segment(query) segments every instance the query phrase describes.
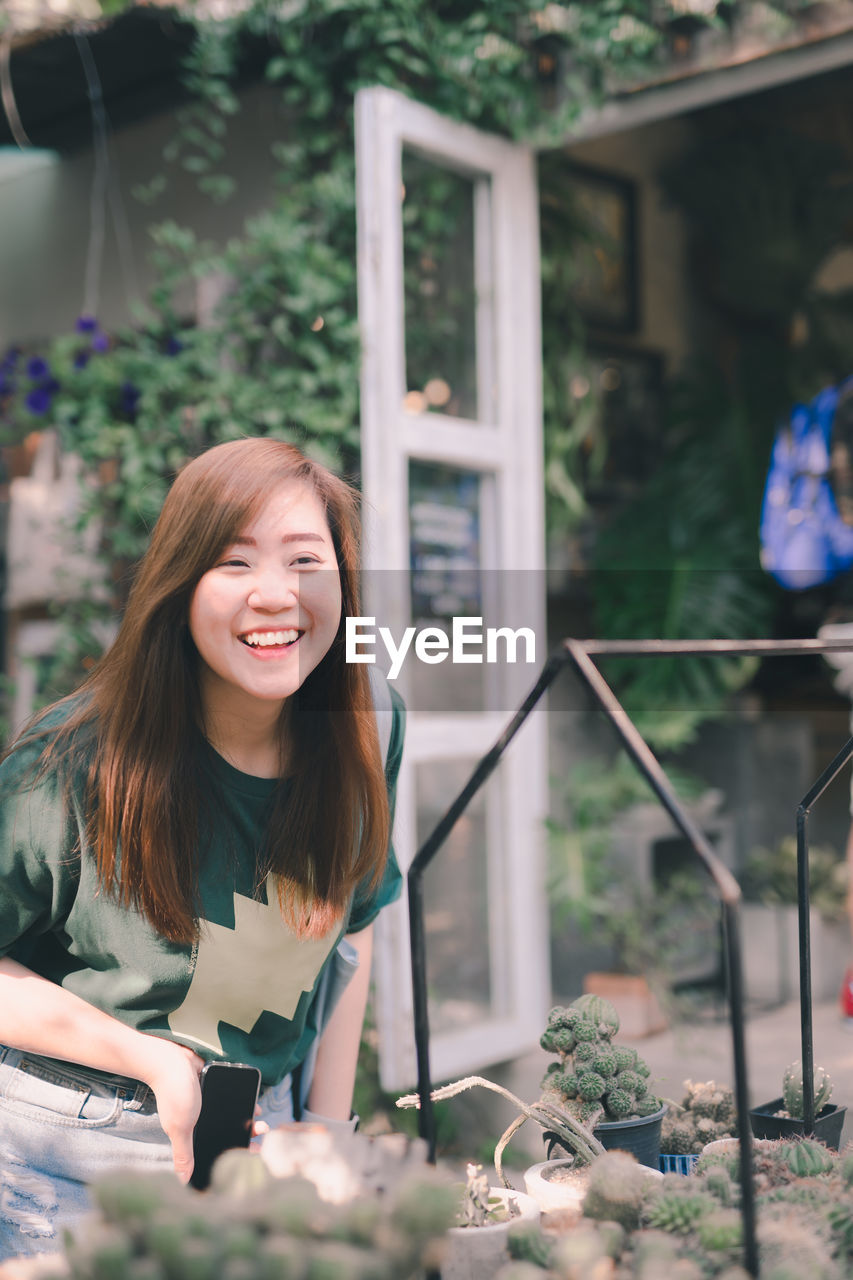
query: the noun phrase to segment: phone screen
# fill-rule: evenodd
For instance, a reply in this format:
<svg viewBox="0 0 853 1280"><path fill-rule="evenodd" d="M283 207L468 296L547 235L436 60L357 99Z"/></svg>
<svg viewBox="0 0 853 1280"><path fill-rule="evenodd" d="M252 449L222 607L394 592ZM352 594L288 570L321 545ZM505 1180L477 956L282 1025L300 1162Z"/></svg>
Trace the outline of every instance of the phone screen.
<svg viewBox="0 0 853 1280"><path fill-rule="evenodd" d="M251 1139L254 1114L260 1085L260 1073L257 1068L243 1064L221 1063L207 1063L201 1072L202 1106L193 1136L194 1168L189 1184L202 1191L209 1185L212 1164L223 1151L237 1147L247 1148Z"/></svg>

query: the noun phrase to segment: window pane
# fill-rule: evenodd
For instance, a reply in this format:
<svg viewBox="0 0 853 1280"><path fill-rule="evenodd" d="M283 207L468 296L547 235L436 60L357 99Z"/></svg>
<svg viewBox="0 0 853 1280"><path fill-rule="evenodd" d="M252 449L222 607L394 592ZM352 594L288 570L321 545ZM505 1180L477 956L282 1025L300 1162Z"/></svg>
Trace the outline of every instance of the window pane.
<svg viewBox="0 0 853 1280"><path fill-rule="evenodd" d="M409 482L411 593L411 621L418 631L428 626L447 637L447 653L443 660L432 663L416 658L411 663L411 708L420 711L476 711L484 708L484 666L452 661L452 618L483 617L483 575L481 569L481 476L452 466L410 461Z"/></svg>
<svg viewBox="0 0 853 1280"><path fill-rule="evenodd" d="M486 792L479 792L462 816L424 876L425 921L431 1030L438 1032L468 1027L473 1019L491 1014L490 954L488 908L489 881L486 845ZM422 763L416 767L417 843L419 847L472 773L476 760L456 760Z"/></svg>
<svg viewBox="0 0 853 1280"><path fill-rule="evenodd" d="M477 284L475 274L475 205L478 187L472 179L438 166L410 150L403 149L403 215L406 387L405 408L414 413L435 412L473 420L483 416L485 406L478 404L477 347Z"/></svg>

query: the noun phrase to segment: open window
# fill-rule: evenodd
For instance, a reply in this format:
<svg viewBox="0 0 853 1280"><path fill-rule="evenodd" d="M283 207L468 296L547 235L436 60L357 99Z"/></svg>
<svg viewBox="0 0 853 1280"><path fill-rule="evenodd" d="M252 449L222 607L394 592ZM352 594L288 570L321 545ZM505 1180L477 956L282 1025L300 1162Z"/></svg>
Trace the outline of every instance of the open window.
<svg viewBox="0 0 853 1280"><path fill-rule="evenodd" d="M507 722L545 660L545 625L538 216L534 158L529 150L441 116L395 92L373 87L356 95L359 318L362 336L361 433L365 528L365 612L399 641L407 627L429 631L433 642L401 663L395 680L408 706L407 746L398 791L395 846L404 875L415 852ZM432 1071L437 1080L528 1050L537 1041L548 999L548 934L543 879L544 818L547 810L546 724L536 713L427 871L425 882ZM403 901L379 918L376 975L382 1082L391 1090L415 1081L407 907ZM454 661L452 628L464 617L467 631ZM391 659L378 641L372 652L387 671Z"/></svg>

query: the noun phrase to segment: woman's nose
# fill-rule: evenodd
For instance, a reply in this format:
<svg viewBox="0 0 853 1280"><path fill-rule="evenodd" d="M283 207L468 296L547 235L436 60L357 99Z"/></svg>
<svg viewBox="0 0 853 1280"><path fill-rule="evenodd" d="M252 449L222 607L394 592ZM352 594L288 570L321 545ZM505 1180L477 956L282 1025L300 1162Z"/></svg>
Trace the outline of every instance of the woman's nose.
<svg viewBox="0 0 853 1280"><path fill-rule="evenodd" d="M298 574L280 570L260 571L254 578L247 600L249 607L272 611L291 606L299 601L298 582Z"/></svg>

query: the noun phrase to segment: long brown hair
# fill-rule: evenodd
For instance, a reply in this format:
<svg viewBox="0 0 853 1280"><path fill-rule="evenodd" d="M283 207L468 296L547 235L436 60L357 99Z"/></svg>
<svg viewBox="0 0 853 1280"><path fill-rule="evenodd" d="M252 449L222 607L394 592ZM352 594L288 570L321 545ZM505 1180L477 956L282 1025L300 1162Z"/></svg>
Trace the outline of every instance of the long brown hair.
<svg viewBox="0 0 853 1280"><path fill-rule="evenodd" d="M266 438L248 438L216 446L185 465L170 490L139 568L116 640L76 696L81 700L42 754L42 766L73 766L81 741L93 753L88 775L87 839L96 859L100 883L122 903L141 912L164 938L190 943L199 936L198 872L201 789L197 752L190 748L202 722L197 654L188 626L189 604L196 585L284 481L309 485L323 503L337 558L342 590L342 617L333 646L295 694L286 699L278 724L280 756L290 762L287 788L278 788L257 870L260 883L271 874L285 919L301 936L321 936L340 920L357 883L377 884L384 868L389 838L389 806L366 667L345 662L344 618L358 612L358 497L348 484L289 444Z"/></svg>

